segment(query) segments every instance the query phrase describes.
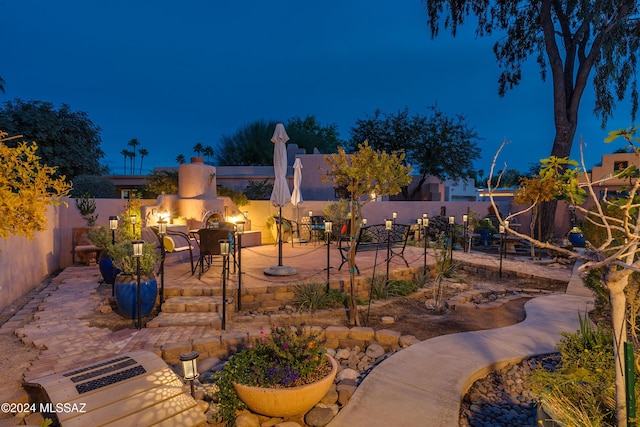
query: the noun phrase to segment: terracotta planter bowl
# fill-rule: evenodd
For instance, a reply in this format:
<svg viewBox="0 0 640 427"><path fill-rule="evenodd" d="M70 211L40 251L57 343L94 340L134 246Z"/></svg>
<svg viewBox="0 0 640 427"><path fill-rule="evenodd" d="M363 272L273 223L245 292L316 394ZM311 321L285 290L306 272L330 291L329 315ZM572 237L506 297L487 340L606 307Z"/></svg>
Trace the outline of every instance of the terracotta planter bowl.
<svg viewBox="0 0 640 427"><path fill-rule="evenodd" d="M338 367L337 362L331 357L326 355L332 365L332 370L326 377L313 383L308 384L296 387L284 388L266 388L233 383L233 385L238 396L249 408L253 412L267 416L274 417L285 417L300 414L304 414L320 401L326 394L334 380L337 373Z"/></svg>

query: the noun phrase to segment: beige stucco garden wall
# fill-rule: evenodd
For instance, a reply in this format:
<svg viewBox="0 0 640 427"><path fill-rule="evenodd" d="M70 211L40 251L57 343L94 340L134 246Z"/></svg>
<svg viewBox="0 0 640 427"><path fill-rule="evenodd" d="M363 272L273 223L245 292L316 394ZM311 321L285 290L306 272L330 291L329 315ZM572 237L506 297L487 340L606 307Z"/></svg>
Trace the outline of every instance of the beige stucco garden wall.
<svg viewBox="0 0 640 427"><path fill-rule="evenodd" d="M22 237L10 236L7 240L0 239L0 310L33 288L49 275L72 264L72 228L86 226L71 198L68 206L50 207L47 212L48 227L45 231L37 232L33 241ZM430 217L439 215L441 206L447 206L447 215L454 215L457 221L461 222L461 215L469 209L482 215L488 211L489 202L371 202L365 206L363 211L370 224L381 222L394 211L398 212L398 223L414 223L416 218L426 211ZM277 213L278 209L268 201L251 201L249 205L240 209L248 212L252 230L262 230L262 244L273 243L273 239L265 224L266 218ZM108 226L108 217L125 211L127 201L122 199L97 199L98 225ZM313 210L314 214L320 214L327 202L319 200L311 201L305 200L297 209L291 205L283 206L283 216L294 219L299 212L300 217L307 216L309 210ZM568 210L566 205L560 203L556 215L556 235L560 236L568 231ZM501 209L505 214L511 210L507 202ZM143 200L143 205L154 204L156 200ZM527 232L528 228L523 225L521 230Z"/></svg>

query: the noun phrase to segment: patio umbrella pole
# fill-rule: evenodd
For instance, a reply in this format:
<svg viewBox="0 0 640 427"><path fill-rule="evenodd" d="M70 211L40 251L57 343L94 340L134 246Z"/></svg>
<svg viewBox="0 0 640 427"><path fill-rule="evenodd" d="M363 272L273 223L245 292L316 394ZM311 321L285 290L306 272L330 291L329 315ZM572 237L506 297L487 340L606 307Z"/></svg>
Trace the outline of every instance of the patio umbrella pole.
<svg viewBox="0 0 640 427"><path fill-rule="evenodd" d="M264 274L272 276L288 276L298 274L295 268L283 265L282 258L282 228L283 224L282 211L282 207L291 201L291 194L288 186L286 177L287 171L287 152L285 144L289 139L282 123L278 123L271 140L274 144L274 173L275 179L272 193L270 199L273 205L279 207L278 222L278 265L270 267L264 270ZM293 238L293 232L290 237Z"/></svg>
<svg viewBox="0 0 640 427"><path fill-rule="evenodd" d="M278 247L278 266L282 266L282 228L283 224L282 219L282 208L280 205L279 210L279 226Z"/></svg>

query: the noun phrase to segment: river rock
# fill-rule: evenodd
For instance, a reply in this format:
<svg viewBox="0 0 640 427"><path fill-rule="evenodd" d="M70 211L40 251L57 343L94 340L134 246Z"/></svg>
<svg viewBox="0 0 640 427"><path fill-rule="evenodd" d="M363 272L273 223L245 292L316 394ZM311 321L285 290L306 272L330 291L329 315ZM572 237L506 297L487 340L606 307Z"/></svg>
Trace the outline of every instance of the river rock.
<svg viewBox="0 0 640 427"><path fill-rule="evenodd" d="M338 400L338 393L334 388L333 390L329 390L321 400L320 402L324 404L333 404L337 402Z"/></svg>
<svg viewBox="0 0 640 427"><path fill-rule="evenodd" d="M329 408L320 407L316 406L307 413L304 418L305 423L312 427L324 426L328 424L332 420L334 416L333 410Z"/></svg>
<svg viewBox="0 0 640 427"><path fill-rule="evenodd" d="M359 372L353 369L349 368L345 368L340 371L336 376L336 381L339 382L345 379L350 379L355 380L358 378Z"/></svg>
<svg viewBox="0 0 640 427"><path fill-rule="evenodd" d="M260 420L258 416L252 413L248 412L244 412L237 416L235 422L235 427L260 427Z"/></svg>
<svg viewBox="0 0 640 427"><path fill-rule="evenodd" d="M367 356L373 359L376 359L381 356L385 354L385 350L384 349L381 345L375 343L368 346L365 353L366 355Z"/></svg>
<svg viewBox="0 0 640 427"><path fill-rule="evenodd" d="M338 349L335 355L335 359L339 361L341 360L345 360L349 358L351 354L351 351L347 349Z"/></svg>

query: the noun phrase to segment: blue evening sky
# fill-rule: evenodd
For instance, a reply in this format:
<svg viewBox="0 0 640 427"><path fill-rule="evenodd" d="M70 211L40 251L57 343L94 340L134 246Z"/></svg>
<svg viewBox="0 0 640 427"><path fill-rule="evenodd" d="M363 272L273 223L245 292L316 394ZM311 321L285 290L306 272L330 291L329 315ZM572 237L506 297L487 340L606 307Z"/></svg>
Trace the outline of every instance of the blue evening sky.
<svg viewBox="0 0 640 427"><path fill-rule="evenodd" d="M101 131L104 160L113 173L122 173L124 159L120 153L131 138L137 138L150 154L144 161L143 174L155 166L173 166L178 153L190 157L196 142L215 147L221 136L232 134L240 127L258 119L285 121L294 116L314 115L324 125L337 123L341 139L348 140L354 122L378 109L391 113L408 106L411 113L429 114L427 107L435 103L449 115L463 114L481 137L482 158L475 165L486 172L501 141L511 141L499 161L521 171L550 153L553 137L551 83L542 83L535 63L528 64L521 86L501 98L497 94L498 69L492 51L493 39L476 39L470 24L454 39L444 32L432 41L427 25L424 4L419 0L327 0L320 2L285 0L206 1L126 0L93 1L81 0L0 0L0 32L2 39L0 75L5 81L6 94L0 94L0 102L17 98L69 104L73 110L85 111ZM630 126L629 101L619 104L614 118L603 131L593 113L593 95L590 87L582 102L578 134L588 140L587 167L600 161L600 156L619 147L602 143L607 130Z"/></svg>

